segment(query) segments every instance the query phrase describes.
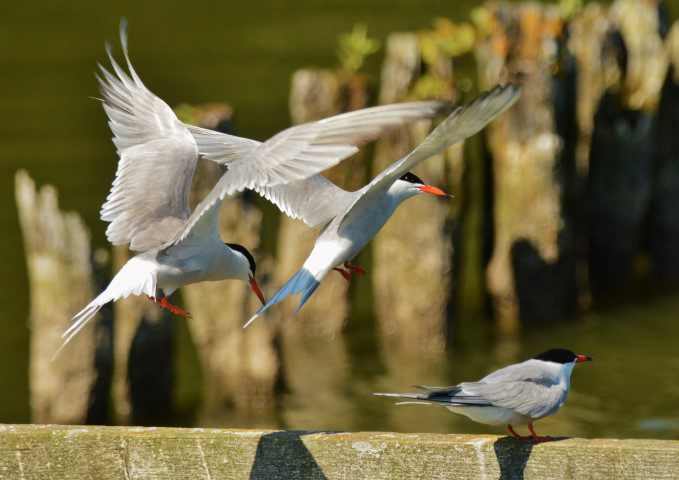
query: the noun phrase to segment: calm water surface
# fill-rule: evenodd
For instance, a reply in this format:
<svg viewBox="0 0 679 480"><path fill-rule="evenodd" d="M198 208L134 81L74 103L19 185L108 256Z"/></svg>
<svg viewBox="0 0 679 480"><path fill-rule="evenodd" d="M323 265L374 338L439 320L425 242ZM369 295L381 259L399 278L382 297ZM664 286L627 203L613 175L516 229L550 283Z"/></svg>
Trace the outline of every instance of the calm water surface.
<svg viewBox="0 0 679 480"><path fill-rule="evenodd" d="M92 74L97 62L105 62L104 41L117 41L118 18L127 16L130 23L130 48L135 65L147 85L170 104L226 101L234 106L236 127L242 135L263 140L288 124L287 97L291 72L305 66L334 67L337 35L364 21L372 35L382 39L390 31L423 29L438 15L462 20L475 2L440 0L307 0L291 2L176 2L94 2L90 1L7 2L0 17L0 187L0 250L2 257L0 288L0 422L29 422L27 379L28 332L26 326L28 299L23 253L13 197L13 175L18 168L26 168L39 184L50 183L59 189L62 205L83 215L91 229L95 246L106 246L98 211L111 183L117 161L101 107L88 97L98 94ZM596 356L597 362L577 367L573 380L574 393L558 416L542 422L540 432L564 435L676 438L679 434L679 352L679 299L664 297L526 333L520 338L462 348L433 361L400 359L374 346L368 331L355 330L350 337L312 343L305 354L317 361L287 362L286 376L290 385L277 415L253 418L226 413L219 418L199 419L202 424L225 426L454 432L494 432L436 408L393 406L390 400L371 397L372 391L404 391L409 384L450 384L482 376L490 370L558 345ZM381 55L369 60L366 71L376 74Z"/></svg>

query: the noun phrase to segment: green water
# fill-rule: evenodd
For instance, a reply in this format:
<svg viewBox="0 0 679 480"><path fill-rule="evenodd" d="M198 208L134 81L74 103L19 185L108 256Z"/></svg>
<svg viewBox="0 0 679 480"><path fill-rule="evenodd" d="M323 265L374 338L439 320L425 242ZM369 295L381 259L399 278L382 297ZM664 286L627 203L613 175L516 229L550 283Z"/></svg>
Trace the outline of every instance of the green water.
<svg viewBox="0 0 679 480"><path fill-rule="evenodd" d="M291 72L305 66L334 67L337 35L359 22L367 23L371 35L382 39L390 31L423 29L438 15L462 20L475 2L442 0L307 0L291 2L157 2L7 1L0 16L0 196L0 250L3 254L0 290L0 422L29 422L27 379L27 281L13 195L13 172L25 167L39 184L50 183L59 189L62 206L82 213L92 231L95 245L106 246L98 211L111 183L117 161L101 107L87 96L98 95L92 74L97 62L105 62L104 41L117 41L117 24L122 15L130 20L130 50L138 71L148 86L170 104L227 101L236 108L236 128L242 135L262 140L288 124L287 97ZM285 371L289 386L279 411L269 417L250 418L225 412L222 416L200 420L205 424L225 426L371 430L495 432L438 409L393 406L391 401L370 396L373 391L403 391L409 384L449 384L478 377L492 369L552 347L568 347L596 357L597 362L578 367L573 377L573 394L558 416L544 421L540 432L567 435L670 438L679 436L678 338L679 330L679 298L659 298L525 333L521 338L501 341L483 340L481 348L461 348L432 362L400 359L376 348L358 327L349 342L344 337L307 346L310 360ZM369 60L366 71L377 74L380 54Z"/></svg>

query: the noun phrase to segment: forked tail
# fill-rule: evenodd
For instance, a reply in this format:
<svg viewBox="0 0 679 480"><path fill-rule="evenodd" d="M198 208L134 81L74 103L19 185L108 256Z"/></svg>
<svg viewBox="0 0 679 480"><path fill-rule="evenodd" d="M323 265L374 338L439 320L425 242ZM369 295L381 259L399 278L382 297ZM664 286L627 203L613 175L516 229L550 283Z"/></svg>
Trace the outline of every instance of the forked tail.
<svg viewBox="0 0 679 480"><path fill-rule="evenodd" d="M63 349L90 321L110 299L105 299L106 290L97 297L73 317L71 326L62 334L62 342L60 346L53 356L51 360L54 361Z"/></svg>
<svg viewBox="0 0 679 480"><path fill-rule="evenodd" d="M156 283L151 264L139 256L128 261L112 280L103 292L102 292L84 308L73 317L71 326L62 334L62 344L52 358L53 361L62 350L95 316L104 305L110 302L133 295L145 294L151 296L155 296Z"/></svg>
<svg viewBox="0 0 679 480"><path fill-rule="evenodd" d="M271 306L277 304L290 295L294 295L302 293L302 297L298 306L291 318L293 318L314 292L320 283L309 270L302 268L273 296L269 300L255 315L246 322L243 328L247 327Z"/></svg>
<svg viewBox="0 0 679 480"><path fill-rule="evenodd" d="M378 396L409 399L409 401L396 402L396 405L419 405L430 406L437 404L429 402L427 396L420 394L410 394L388 393L373 393L373 395Z"/></svg>

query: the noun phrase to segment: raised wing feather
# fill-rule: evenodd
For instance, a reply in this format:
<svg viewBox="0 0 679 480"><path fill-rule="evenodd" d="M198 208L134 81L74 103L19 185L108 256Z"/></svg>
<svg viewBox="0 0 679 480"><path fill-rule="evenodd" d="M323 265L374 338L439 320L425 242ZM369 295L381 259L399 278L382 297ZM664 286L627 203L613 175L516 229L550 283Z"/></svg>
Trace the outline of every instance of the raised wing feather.
<svg viewBox="0 0 679 480"><path fill-rule="evenodd" d="M188 195L190 185L199 156L197 146L190 132L177 118L167 104L148 90L138 77L129 60L126 43L125 24L121 23L121 39L130 75L126 73L113 58L108 47L108 52L115 76L101 66L102 77L97 76L104 106L120 159L115 179L108 197L101 210L101 219L110 223L106 231L108 240L113 244L124 244L129 242L131 250L148 250L163 244L173 238L189 217Z"/></svg>
<svg viewBox="0 0 679 480"><path fill-rule="evenodd" d="M223 199L227 196L246 189L254 189L260 191L267 187L273 187L308 178L339 163L358 151L358 147L400 127L421 119L431 118L448 109L450 104L435 101L406 103L375 107L350 112L318 121L289 128L253 148L247 155L236 158L240 154L242 145L230 145L234 137L223 134L214 134L206 144L206 137L200 134L196 138L200 153L210 150L215 154L214 146L219 138L232 149L232 155L222 152L221 163L226 163L229 169L205 199L196 208L187 224L171 243L175 244L186 238L194 228L211 228L216 221L215 216ZM307 218L313 223L322 222L328 215L328 210L317 209L313 211L302 209L299 200L304 197L290 195L291 188L267 192L279 207L284 204L283 212L290 214L294 211L295 218ZM319 185L326 182L324 192L330 192L333 197L345 196L338 187L329 186L327 180L314 179L309 185Z"/></svg>
<svg viewBox="0 0 679 480"><path fill-rule="evenodd" d="M228 165L242 159L262 143L261 142L219 132L191 125L186 125L198 145L199 151L202 156L217 163Z"/></svg>
<svg viewBox="0 0 679 480"><path fill-rule="evenodd" d="M365 188L345 215L339 225L340 230L354 210L360 210L360 205L364 203L370 204L375 197L383 195L396 180L422 162L427 159L442 152L456 143L473 135L482 129L496 117L513 105L520 95L522 87L512 84L503 87L498 85L492 90L483 94L468 104L454 110L415 150L405 157L395 162L384 170Z"/></svg>

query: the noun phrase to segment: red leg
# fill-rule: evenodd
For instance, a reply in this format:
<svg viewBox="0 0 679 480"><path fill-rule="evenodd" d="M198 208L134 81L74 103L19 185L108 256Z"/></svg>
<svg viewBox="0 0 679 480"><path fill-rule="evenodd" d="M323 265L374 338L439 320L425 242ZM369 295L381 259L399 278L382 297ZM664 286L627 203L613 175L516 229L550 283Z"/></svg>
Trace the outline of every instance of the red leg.
<svg viewBox="0 0 679 480"><path fill-rule="evenodd" d="M517 433L513 428L512 425L507 425L507 429L512 436L521 441L528 440L532 437L526 436L522 436Z"/></svg>
<svg viewBox="0 0 679 480"><path fill-rule="evenodd" d="M168 301L168 296L165 296L157 303L162 307L166 309L175 314L179 314L187 318L192 318L191 314L184 310L179 307L172 304Z"/></svg>
<svg viewBox="0 0 679 480"><path fill-rule="evenodd" d="M532 423L528 423L528 428L531 433L533 440L536 442L550 441L554 439L553 438L548 436L542 437L540 437L536 434L532 425Z"/></svg>
<svg viewBox="0 0 679 480"><path fill-rule="evenodd" d="M152 301L157 302L157 298L156 300L154 297L147 295L147 298Z"/></svg>
<svg viewBox="0 0 679 480"><path fill-rule="evenodd" d="M349 270L353 271L358 274L362 276L366 275L368 271L366 271L359 266L357 265L353 265L348 262L344 262L343 266Z"/></svg>
<svg viewBox="0 0 679 480"><path fill-rule="evenodd" d="M350 282L352 278L350 273L341 268L337 267L332 270L338 271L344 278L345 279Z"/></svg>

